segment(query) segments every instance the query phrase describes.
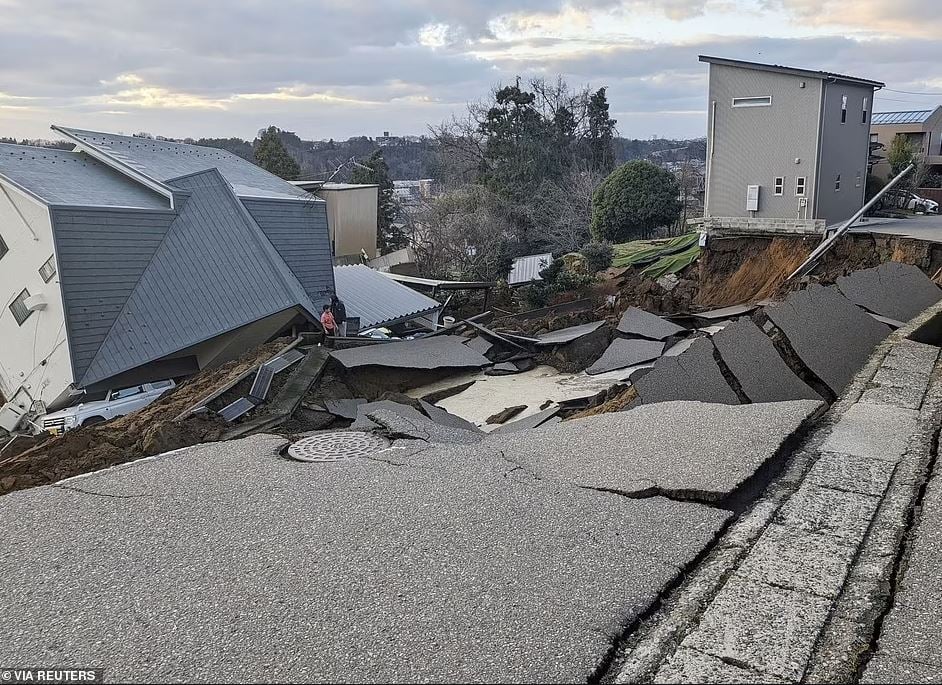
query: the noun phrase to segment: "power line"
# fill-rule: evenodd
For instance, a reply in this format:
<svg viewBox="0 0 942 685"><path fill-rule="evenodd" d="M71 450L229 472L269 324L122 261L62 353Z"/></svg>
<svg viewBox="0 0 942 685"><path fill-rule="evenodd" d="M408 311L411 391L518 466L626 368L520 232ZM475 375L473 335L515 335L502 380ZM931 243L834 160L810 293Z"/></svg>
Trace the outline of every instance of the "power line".
<svg viewBox="0 0 942 685"><path fill-rule="evenodd" d="M900 90L896 89L888 88L884 88L881 90L897 93L914 95L931 96L942 96L942 92L915 91Z"/></svg>

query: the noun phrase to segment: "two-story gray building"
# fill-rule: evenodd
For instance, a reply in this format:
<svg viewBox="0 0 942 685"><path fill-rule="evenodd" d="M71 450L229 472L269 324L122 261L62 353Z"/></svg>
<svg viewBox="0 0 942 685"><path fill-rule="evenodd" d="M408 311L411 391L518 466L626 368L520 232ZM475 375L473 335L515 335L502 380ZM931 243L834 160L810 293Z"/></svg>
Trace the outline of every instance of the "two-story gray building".
<svg viewBox="0 0 942 685"><path fill-rule="evenodd" d="M800 220L823 219L829 225L847 219L864 203L870 136L870 120L874 91L885 85L876 81L833 73L706 56L700 56L700 61L709 63L709 85L705 217L783 218Z"/></svg>

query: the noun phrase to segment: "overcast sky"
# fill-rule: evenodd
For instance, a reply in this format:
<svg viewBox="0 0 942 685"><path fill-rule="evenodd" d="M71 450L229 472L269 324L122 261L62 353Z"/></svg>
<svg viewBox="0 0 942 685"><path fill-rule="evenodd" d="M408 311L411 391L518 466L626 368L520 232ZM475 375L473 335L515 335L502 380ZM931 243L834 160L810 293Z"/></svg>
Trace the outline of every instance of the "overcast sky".
<svg viewBox="0 0 942 685"><path fill-rule="evenodd" d="M705 135L706 67L696 59L700 53L840 72L887 82L888 89L877 95L875 111L929 108L942 101L942 13L937 0L485 0L0 0L0 135L50 138L50 123L124 133L143 131L172 137L233 136L252 138L259 127L274 124L310 139L344 139L352 135L421 134L494 86L520 75L563 76L572 85L607 86L620 134L629 137L689 137Z"/></svg>

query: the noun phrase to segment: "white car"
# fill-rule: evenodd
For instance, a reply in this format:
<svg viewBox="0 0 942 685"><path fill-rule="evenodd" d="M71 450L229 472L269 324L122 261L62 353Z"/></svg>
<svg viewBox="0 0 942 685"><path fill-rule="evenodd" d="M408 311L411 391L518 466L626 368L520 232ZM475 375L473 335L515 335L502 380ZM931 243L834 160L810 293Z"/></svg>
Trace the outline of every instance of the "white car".
<svg viewBox="0 0 942 685"><path fill-rule="evenodd" d="M47 414L38 419L43 431L56 435L75 428L97 424L113 418L125 415L147 406L176 386L173 380L152 382L117 390L109 391L104 400L92 401Z"/></svg>
<svg viewBox="0 0 942 685"><path fill-rule="evenodd" d="M920 211L929 214L939 214L939 203L927 198L919 196L913 193L909 193L908 201L906 205L907 209L915 212Z"/></svg>

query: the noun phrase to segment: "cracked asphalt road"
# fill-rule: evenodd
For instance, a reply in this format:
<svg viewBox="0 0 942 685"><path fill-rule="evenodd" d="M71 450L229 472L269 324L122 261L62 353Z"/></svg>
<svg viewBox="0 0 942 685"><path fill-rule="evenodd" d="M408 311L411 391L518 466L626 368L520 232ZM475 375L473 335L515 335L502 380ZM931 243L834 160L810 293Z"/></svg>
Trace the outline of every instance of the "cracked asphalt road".
<svg viewBox="0 0 942 685"><path fill-rule="evenodd" d="M613 641L714 538L729 514L711 507L657 497L636 500L535 477L484 444L428 446L415 440L365 459L323 464L296 463L277 456L282 442L268 435L200 446L52 486L14 493L0 499L0 522L5 532L0 601L0 662L28 664L95 664L106 668L109 679L125 681L548 681L584 681L606 658Z"/></svg>

